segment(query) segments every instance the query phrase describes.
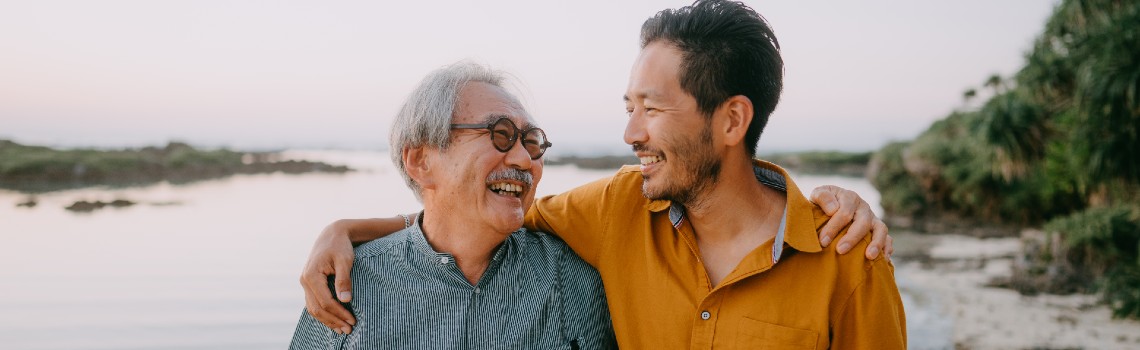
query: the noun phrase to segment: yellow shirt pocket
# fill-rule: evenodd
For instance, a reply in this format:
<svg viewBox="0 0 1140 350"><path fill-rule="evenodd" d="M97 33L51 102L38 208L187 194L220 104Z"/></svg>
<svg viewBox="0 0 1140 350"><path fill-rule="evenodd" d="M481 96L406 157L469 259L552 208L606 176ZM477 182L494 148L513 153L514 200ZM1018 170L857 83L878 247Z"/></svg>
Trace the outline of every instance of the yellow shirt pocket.
<svg viewBox="0 0 1140 350"><path fill-rule="evenodd" d="M810 350L815 349L818 341L818 334L814 331L795 328L759 321L745 317L742 317L736 344L738 349L779 350Z"/></svg>

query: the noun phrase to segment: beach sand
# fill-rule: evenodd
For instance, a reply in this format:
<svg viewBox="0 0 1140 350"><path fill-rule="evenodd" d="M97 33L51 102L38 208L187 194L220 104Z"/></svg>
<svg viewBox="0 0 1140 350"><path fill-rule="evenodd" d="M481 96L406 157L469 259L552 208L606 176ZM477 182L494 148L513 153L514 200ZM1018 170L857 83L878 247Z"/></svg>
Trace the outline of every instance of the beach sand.
<svg viewBox="0 0 1140 350"><path fill-rule="evenodd" d="M996 279L1010 276L1013 259L1022 244L1018 238L998 238L982 239L957 235L933 235L901 233L896 235L896 279L908 303L908 337L911 349L1140 349L1140 322L1132 320L1114 320L1108 307L1100 303L1097 295L1046 295L1024 296L1013 290L987 286Z"/></svg>

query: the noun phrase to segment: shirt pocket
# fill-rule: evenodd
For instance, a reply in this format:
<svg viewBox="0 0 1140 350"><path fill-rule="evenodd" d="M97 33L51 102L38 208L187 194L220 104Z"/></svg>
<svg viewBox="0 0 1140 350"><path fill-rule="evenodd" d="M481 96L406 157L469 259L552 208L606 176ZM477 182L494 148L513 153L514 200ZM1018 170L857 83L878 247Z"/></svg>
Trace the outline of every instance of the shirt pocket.
<svg viewBox="0 0 1140 350"><path fill-rule="evenodd" d="M742 316L736 347L738 349L783 350L808 350L815 349L818 341L818 333L814 331L796 328L759 321Z"/></svg>

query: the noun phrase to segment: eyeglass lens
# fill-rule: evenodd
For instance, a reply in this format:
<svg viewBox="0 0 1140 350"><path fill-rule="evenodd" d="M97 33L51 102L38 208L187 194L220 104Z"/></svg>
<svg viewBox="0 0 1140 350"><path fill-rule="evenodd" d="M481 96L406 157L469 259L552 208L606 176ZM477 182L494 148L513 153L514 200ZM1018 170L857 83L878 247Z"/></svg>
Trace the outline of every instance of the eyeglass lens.
<svg viewBox="0 0 1140 350"><path fill-rule="evenodd" d="M542 130L535 128L524 131L520 131L509 119L504 118L499 120L492 125L491 135L494 146L500 151L507 152L512 148L520 133L522 134L522 144L532 159L536 159L542 156L548 146L546 136Z"/></svg>

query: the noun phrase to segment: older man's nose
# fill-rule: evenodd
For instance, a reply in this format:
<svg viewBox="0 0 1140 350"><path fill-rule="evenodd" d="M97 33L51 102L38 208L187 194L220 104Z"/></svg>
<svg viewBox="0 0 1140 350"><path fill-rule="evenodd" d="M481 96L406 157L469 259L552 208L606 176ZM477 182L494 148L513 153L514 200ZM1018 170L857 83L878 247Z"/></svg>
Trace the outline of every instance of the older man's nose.
<svg viewBox="0 0 1140 350"><path fill-rule="evenodd" d="M522 139L521 136L506 154L505 161L509 166L519 169L529 169L531 166L531 160L530 155L522 143Z"/></svg>

